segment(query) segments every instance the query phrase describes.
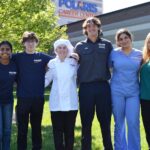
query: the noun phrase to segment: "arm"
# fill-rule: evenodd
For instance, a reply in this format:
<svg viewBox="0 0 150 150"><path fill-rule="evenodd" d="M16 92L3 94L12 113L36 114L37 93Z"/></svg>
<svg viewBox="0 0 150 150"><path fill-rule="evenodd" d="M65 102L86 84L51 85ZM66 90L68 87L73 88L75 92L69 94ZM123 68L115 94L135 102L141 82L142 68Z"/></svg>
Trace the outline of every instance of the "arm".
<svg viewBox="0 0 150 150"><path fill-rule="evenodd" d="M77 43L74 49L74 51L71 56L76 59L77 62L80 63L80 59L81 59L79 48L81 46Z"/></svg>
<svg viewBox="0 0 150 150"><path fill-rule="evenodd" d="M52 61L48 61L50 62L47 64L47 71L45 75L45 87L47 87L49 85L53 78L53 74L52 76L53 72L52 74L53 70L52 67L53 69L53 65Z"/></svg>
<svg viewBox="0 0 150 150"><path fill-rule="evenodd" d="M52 70L49 68L45 75L45 87L47 87L50 83L52 80Z"/></svg>
<svg viewBox="0 0 150 150"><path fill-rule="evenodd" d="M73 58L77 61L79 61L79 55L76 53L71 53L71 58Z"/></svg>

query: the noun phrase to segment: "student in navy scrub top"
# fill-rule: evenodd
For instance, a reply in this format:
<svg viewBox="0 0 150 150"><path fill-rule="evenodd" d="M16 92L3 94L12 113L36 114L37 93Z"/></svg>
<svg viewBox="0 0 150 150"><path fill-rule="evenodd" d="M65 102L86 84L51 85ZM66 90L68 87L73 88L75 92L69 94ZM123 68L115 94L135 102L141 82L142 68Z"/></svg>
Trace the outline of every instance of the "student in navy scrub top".
<svg viewBox="0 0 150 150"><path fill-rule="evenodd" d="M117 31L116 36L116 41L119 47L111 52L111 65L113 71L112 72L111 86L112 102L112 106L114 117L115 122L114 145L114 149L117 150L140 150L140 140L139 119L140 106L139 93L139 86L138 73L139 71L142 58L142 52L132 47L132 34L126 29L121 29ZM128 129L127 132L127 137L126 134L126 126L125 121L127 124Z"/></svg>
<svg viewBox="0 0 150 150"><path fill-rule="evenodd" d="M17 54L13 56L13 60L14 60L17 66L18 71L17 86L17 115L18 127L17 148L19 150L26 150L27 148L27 141L28 123L30 120L32 131L32 150L41 150L42 148L41 124L43 111L44 101L44 81L46 69L47 64L51 58L47 55L42 53L39 53L35 51L36 47L38 44L38 39L35 33L33 32L24 32L22 40L22 43L25 49L25 51Z"/></svg>
<svg viewBox="0 0 150 150"><path fill-rule="evenodd" d="M10 150L11 131L12 118L13 106L13 86L16 76L17 71L14 62L11 61L10 58L12 51L12 44L7 41L2 41L0 44L0 150Z"/></svg>

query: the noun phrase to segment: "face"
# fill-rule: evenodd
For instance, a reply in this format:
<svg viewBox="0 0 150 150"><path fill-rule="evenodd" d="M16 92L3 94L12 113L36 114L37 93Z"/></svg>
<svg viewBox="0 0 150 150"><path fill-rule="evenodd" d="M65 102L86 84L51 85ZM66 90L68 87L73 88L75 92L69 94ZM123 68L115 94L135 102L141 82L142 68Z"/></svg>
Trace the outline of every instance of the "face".
<svg viewBox="0 0 150 150"><path fill-rule="evenodd" d="M120 47L124 48L128 48L132 47L132 41L129 36L123 33L119 36L117 43Z"/></svg>
<svg viewBox="0 0 150 150"><path fill-rule="evenodd" d="M56 52L59 58L61 59L65 59L66 58L68 54L68 50L66 45L59 45L56 50Z"/></svg>
<svg viewBox="0 0 150 150"><path fill-rule="evenodd" d="M25 50L25 51L30 53L34 52L37 45L37 43L35 39L29 39L24 42Z"/></svg>
<svg viewBox="0 0 150 150"><path fill-rule="evenodd" d="M7 45L1 45L0 48L0 58L3 59L9 59L11 54L11 48Z"/></svg>
<svg viewBox="0 0 150 150"><path fill-rule="evenodd" d="M91 22L91 23L88 24L86 28L86 32L87 30L88 37L97 36L98 36L98 30L99 30L98 26Z"/></svg>

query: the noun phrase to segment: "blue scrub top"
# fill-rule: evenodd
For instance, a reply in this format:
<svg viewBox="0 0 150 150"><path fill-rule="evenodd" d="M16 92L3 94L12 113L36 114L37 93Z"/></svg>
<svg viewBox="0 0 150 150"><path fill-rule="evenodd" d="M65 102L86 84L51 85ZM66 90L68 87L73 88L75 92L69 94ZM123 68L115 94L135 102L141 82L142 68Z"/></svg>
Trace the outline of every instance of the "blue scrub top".
<svg viewBox="0 0 150 150"><path fill-rule="evenodd" d="M112 73L111 85L111 89L116 92L119 92L125 95L126 96L135 96L139 95L139 74L138 76L140 66L142 59L142 53L141 51L136 49L132 49L132 50L128 55L124 53L122 49L118 48L119 49L115 49L111 52L110 59L110 63L113 70Z"/></svg>

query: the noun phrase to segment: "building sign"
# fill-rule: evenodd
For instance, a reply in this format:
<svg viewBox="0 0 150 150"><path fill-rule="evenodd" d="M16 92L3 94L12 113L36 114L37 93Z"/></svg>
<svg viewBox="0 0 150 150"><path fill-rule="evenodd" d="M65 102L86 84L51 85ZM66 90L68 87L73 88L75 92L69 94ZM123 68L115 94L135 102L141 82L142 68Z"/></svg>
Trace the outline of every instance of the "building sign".
<svg viewBox="0 0 150 150"><path fill-rule="evenodd" d="M64 24L66 24L72 22L89 17L101 14L102 12L102 0L92 0L94 1L88 0L53 0L56 5L56 13L60 18L61 21L59 21L61 25Z"/></svg>

